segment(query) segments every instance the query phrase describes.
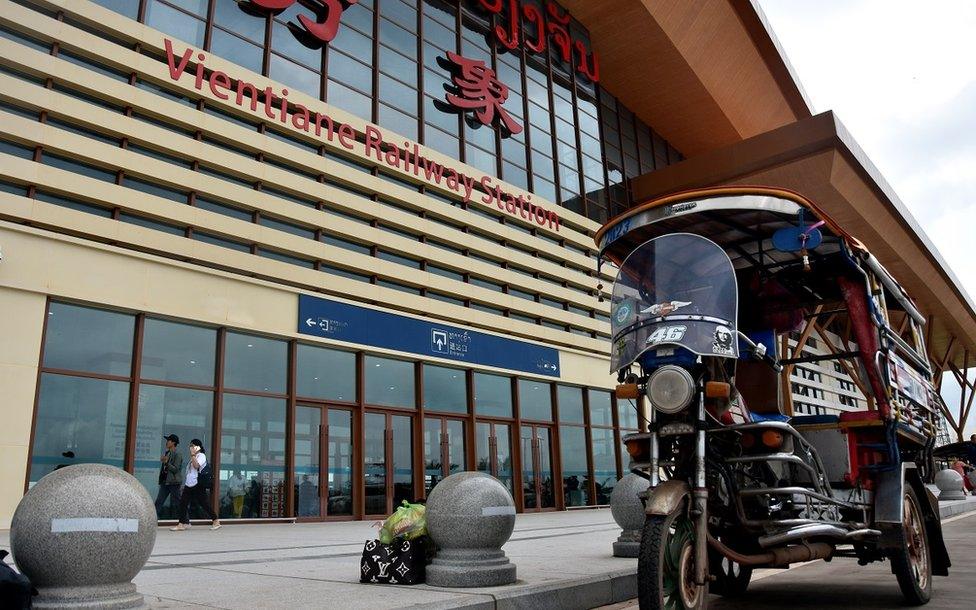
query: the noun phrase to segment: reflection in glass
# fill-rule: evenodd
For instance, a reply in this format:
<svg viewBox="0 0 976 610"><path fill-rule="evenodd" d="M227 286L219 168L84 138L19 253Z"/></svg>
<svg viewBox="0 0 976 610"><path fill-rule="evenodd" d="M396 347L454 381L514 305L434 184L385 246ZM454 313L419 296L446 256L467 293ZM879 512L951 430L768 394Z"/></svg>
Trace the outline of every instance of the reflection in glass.
<svg viewBox="0 0 976 610"><path fill-rule="evenodd" d="M179 388L158 386L143 383L139 388L134 475L144 485L151 496L156 497L159 488L160 458L166 451L164 436L175 434L182 440L175 450L182 455L184 467L189 461L189 440L199 438L207 449L211 446L214 392ZM161 520L178 518L177 507L166 504L158 516ZM196 516L203 517L203 512L194 504L193 511L199 511Z"/></svg>
<svg viewBox="0 0 976 610"><path fill-rule="evenodd" d="M521 418L526 419L552 421L551 385L545 382L532 380L519 379L518 384Z"/></svg>
<svg viewBox="0 0 976 610"><path fill-rule="evenodd" d="M590 424L594 426L604 426L608 427L613 426L611 399L610 393L591 389L589 393Z"/></svg>
<svg viewBox="0 0 976 610"><path fill-rule="evenodd" d="M328 445L327 449L328 471L328 484L327 515L352 515L353 488L352 479L352 412L338 409L330 409L328 416Z"/></svg>
<svg viewBox="0 0 976 610"><path fill-rule="evenodd" d="M525 509L532 509L537 508L538 504L537 485L537 474L536 445L532 427L522 427L520 430L520 448L522 460L523 505Z"/></svg>
<svg viewBox="0 0 976 610"><path fill-rule="evenodd" d="M442 447L443 442L441 429L442 425L442 420L438 418L427 418L424 422L424 435L423 439L424 447L425 479L425 491L428 495L435 485L443 478Z"/></svg>
<svg viewBox="0 0 976 610"><path fill-rule="evenodd" d="M285 517L284 465L285 461L285 419L286 405L283 399L225 393L223 397L223 418L221 424L221 450L219 475L221 496L219 504L220 517L230 518L234 516L234 503L223 494L224 489L240 485L239 478L243 481L245 492L241 517Z"/></svg>
<svg viewBox="0 0 976 610"><path fill-rule="evenodd" d="M560 426L560 437L564 498L566 506L582 506L588 504L589 496L589 480L587 464L585 428L576 426Z"/></svg>
<svg viewBox="0 0 976 610"><path fill-rule="evenodd" d="M215 383L214 377L216 341L216 330L150 318L145 320L141 368L142 378L211 386Z"/></svg>
<svg viewBox="0 0 976 610"><path fill-rule="evenodd" d="M574 387L558 386L557 391L558 409L560 422L571 423L584 423L583 402L582 389Z"/></svg>
<svg viewBox="0 0 976 610"><path fill-rule="evenodd" d="M282 393L285 391L287 360L287 342L233 332L228 332L226 336L226 349L224 386L230 388Z"/></svg>
<svg viewBox="0 0 976 610"><path fill-rule="evenodd" d="M467 413L467 396L465 371L456 369L425 364L423 367L424 377L423 393L425 409L462 413Z"/></svg>
<svg viewBox="0 0 976 610"><path fill-rule="evenodd" d="M44 366L48 368L66 369L130 377L134 328L134 316L127 314L57 302L51 302L49 310L44 349Z"/></svg>
<svg viewBox="0 0 976 610"><path fill-rule="evenodd" d="M637 402L631 399L617 399L617 408L619 427L622 429L638 429L640 417L637 411ZM607 402L609 402L609 394L607 393Z"/></svg>
<svg viewBox="0 0 976 610"><path fill-rule="evenodd" d="M294 452L295 508L297 517L318 517L321 513L319 489L320 481L320 442L322 434L321 408L297 406L295 418L295 448Z"/></svg>
<svg viewBox="0 0 976 610"><path fill-rule="evenodd" d="M29 480L31 486L44 476L58 467L79 463L102 463L122 468L127 430L127 408L129 397L129 383L43 373L41 377L36 418L36 432L33 444Z"/></svg>
<svg viewBox="0 0 976 610"><path fill-rule="evenodd" d="M203 47L204 42L205 22L190 16L166 5L157 0L151 0L146 9L145 23L149 26L185 41L199 48Z"/></svg>
<svg viewBox="0 0 976 610"><path fill-rule="evenodd" d="M591 432L593 447L593 461L594 477L596 488L596 505L609 505L612 490L618 478L616 463L614 433L613 429L592 428Z"/></svg>
<svg viewBox="0 0 976 610"><path fill-rule="evenodd" d="M376 515L385 514L387 510L386 493L386 415L374 413L366 413L364 425L365 438L364 447L365 489L365 515Z"/></svg>
<svg viewBox="0 0 976 610"><path fill-rule="evenodd" d="M303 344L298 344L297 349L297 395L330 400L356 401L356 357L354 353Z"/></svg>
<svg viewBox="0 0 976 610"><path fill-rule="evenodd" d="M474 377L474 390L475 410L477 414L482 415L509 418L513 416L511 378L502 376L475 372Z"/></svg>
<svg viewBox="0 0 976 610"><path fill-rule="evenodd" d="M507 487L510 493L514 493L509 426L505 424L494 424L486 422L478 422L476 429L476 469L496 477Z"/></svg>
<svg viewBox="0 0 976 610"><path fill-rule="evenodd" d="M366 394L365 399L366 404L389 406L415 407L414 386L414 364L410 362L370 356L366 356L365 361Z"/></svg>
<svg viewBox="0 0 976 610"><path fill-rule="evenodd" d="M392 425L393 455L392 469L393 473L393 507L394 511L404 500L412 502L415 498L413 491L412 434L411 417L407 416L391 415Z"/></svg>
<svg viewBox="0 0 976 610"><path fill-rule="evenodd" d="M539 479L540 498L539 505L540 508L551 508L555 506L554 478L553 474L552 457L552 448L549 428L536 428L538 468L536 475Z"/></svg>

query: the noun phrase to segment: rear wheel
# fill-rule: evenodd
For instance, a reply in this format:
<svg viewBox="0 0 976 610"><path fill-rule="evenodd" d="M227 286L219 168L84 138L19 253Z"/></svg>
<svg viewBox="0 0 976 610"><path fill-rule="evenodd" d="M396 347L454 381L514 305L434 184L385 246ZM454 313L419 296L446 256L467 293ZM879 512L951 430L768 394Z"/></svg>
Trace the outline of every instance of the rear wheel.
<svg viewBox="0 0 976 610"><path fill-rule="evenodd" d="M753 570L751 567L742 565L727 558L709 546L709 566L713 579L708 587L710 593L732 598L739 597L745 594L750 582ZM735 548L737 548L724 536L719 539L724 543Z"/></svg>
<svg viewBox="0 0 976 610"><path fill-rule="evenodd" d="M681 508L667 516L651 515L647 516L644 524L638 562L638 586L640 610L702 610L706 607L707 587L694 583L695 565L695 549L694 524Z"/></svg>
<svg viewBox="0 0 976 610"><path fill-rule="evenodd" d="M907 602L912 605L924 605L931 599L932 573L930 552L923 517L915 491L910 487L906 486L903 508L903 521L901 531L901 547L891 552L892 570L896 577L902 592Z"/></svg>

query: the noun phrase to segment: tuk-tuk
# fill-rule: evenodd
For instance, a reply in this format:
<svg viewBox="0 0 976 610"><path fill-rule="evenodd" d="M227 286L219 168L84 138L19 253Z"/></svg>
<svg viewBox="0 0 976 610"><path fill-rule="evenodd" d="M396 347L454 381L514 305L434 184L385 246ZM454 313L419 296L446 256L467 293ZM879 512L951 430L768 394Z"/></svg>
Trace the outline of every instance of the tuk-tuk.
<svg viewBox="0 0 976 610"><path fill-rule="evenodd" d="M934 388L922 330L925 320L899 284L864 246L803 196L779 189L728 187L687 192L651 201L609 221L595 236L602 258L617 267L611 305L611 371L618 375L617 400L649 401L641 432L625 437L632 472L649 479L638 565L640 608L704 609L709 591L726 596L743 595L755 568L785 568L793 563L840 557L857 558L859 566L887 559L908 604L929 602L933 575L947 576L950 562L943 540L937 500L923 483L932 478L932 455L941 400ZM835 403L832 412L796 416L789 410L791 385L782 368L833 360L857 378L866 409ZM827 354L785 349L806 342L813 322L827 326L843 339Z"/></svg>

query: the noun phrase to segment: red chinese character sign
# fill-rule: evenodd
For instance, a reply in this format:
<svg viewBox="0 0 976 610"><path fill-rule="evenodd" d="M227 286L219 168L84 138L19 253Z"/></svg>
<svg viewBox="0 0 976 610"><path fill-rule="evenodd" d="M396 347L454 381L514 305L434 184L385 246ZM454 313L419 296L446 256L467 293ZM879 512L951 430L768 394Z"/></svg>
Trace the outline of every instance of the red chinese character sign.
<svg viewBox="0 0 976 610"><path fill-rule="evenodd" d="M494 27L494 34L499 43L507 49L513 50L520 45L520 29L524 29L524 44L527 49L535 53L544 53L550 43L564 63L571 63L575 51L576 57L576 71L584 75L594 83L599 81L599 70L598 57L595 51L591 51L587 42L573 37L570 33L570 15L552 1L545 2L545 10L540 9L542 0L535 1L511 0L478 0L481 7L489 13L498 16L500 23ZM524 17L524 28L520 27Z"/></svg>
<svg viewBox="0 0 976 610"><path fill-rule="evenodd" d="M497 122L509 136L522 132L523 127L502 107L509 95L509 88L498 79L494 71L486 66L485 61L469 59L448 51L447 56L453 73L452 80L457 92L448 92L444 97L450 105L462 111L474 110L474 115L483 124L492 128Z"/></svg>
<svg viewBox="0 0 976 610"><path fill-rule="evenodd" d="M337 35L342 13L347 7L358 3L358 0L337 0L311 0L315 6L316 20L311 19L305 15L298 15L298 19L308 34L321 43L330 43ZM295 4L298 0L249 0L255 5L263 9L274 12L278 12L288 8Z"/></svg>

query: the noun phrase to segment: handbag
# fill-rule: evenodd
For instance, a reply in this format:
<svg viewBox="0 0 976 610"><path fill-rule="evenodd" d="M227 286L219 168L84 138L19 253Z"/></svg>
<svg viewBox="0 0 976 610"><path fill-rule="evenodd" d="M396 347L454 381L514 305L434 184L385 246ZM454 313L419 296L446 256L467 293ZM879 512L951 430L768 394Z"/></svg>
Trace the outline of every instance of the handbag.
<svg viewBox="0 0 976 610"><path fill-rule="evenodd" d="M425 582L426 556L426 535L412 540L398 538L388 545L376 540L366 541L362 555L360 582L370 583L413 585Z"/></svg>
<svg viewBox="0 0 976 610"><path fill-rule="evenodd" d="M209 459L204 466L199 470L197 478L198 484L202 486L203 489L211 489L213 480L211 465Z"/></svg>
<svg viewBox="0 0 976 610"><path fill-rule="evenodd" d="M27 609L32 608L33 596L37 595L37 591L26 576L17 572L4 562L8 552L5 550L0 550L0 608L21 609Z"/></svg>

